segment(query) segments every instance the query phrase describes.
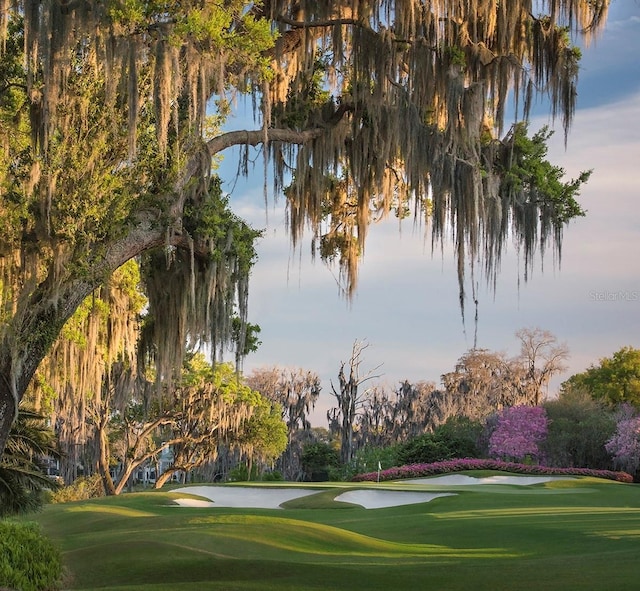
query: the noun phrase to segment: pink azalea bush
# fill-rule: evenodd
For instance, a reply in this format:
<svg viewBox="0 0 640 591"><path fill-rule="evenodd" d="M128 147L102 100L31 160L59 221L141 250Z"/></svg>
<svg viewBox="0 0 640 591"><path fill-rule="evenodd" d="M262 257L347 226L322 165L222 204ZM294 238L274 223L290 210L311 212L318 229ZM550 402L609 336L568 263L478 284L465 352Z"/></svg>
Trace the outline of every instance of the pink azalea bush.
<svg viewBox="0 0 640 591"><path fill-rule="evenodd" d="M617 423L616 432L605 444L605 449L612 455L615 465L629 472L633 473L637 472L640 465L640 418L629 405L625 405L621 412L620 418Z"/></svg>
<svg viewBox="0 0 640 591"><path fill-rule="evenodd" d="M514 406L505 408L498 413L496 426L490 437L489 444L489 454L496 459L515 460L522 460L526 458L539 458L539 444L546 438L548 430L548 421L545 409L540 406Z"/></svg>
<svg viewBox="0 0 640 591"><path fill-rule="evenodd" d="M491 470L530 475L550 475L588 476L628 483L634 482L632 476L626 472L605 470L596 470L585 468L555 468L497 460L477 459L455 459L425 464L414 464L391 468L377 472L372 472L357 475L351 480L355 482L382 481L397 480L411 478L416 478L453 473L462 471L479 470Z"/></svg>

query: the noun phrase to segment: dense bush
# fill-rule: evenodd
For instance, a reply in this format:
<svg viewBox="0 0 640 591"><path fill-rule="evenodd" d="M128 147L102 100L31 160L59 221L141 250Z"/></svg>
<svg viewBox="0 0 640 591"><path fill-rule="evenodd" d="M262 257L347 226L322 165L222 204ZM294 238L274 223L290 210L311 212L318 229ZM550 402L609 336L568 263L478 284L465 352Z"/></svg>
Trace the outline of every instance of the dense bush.
<svg viewBox="0 0 640 591"><path fill-rule="evenodd" d="M48 425L44 416L21 404L17 419L12 425L6 447L0 458L0 517L22 514L37 510L46 502L49 491L55 490L60 486L46 474L43 458L58 458L54 432Z"/></svg>
<svg viewBox="0 0 640 591"><path fill-rule="evenodd" d="M594 469L608 469L613 467L611 455L605 450L605 445L614 433L616 428L615 413L609 405L593 399L586 391L575 388L564 389L557 399L548 401L544 404L549 420L547 438L539 445L546 465L561 467L588 467Z"/></svg>
<svg viewBox="0 0 640 591"><path fill-rule="evenodd" d="M373 472L356 475L352 480L357 482L362 481L383 481L416 478L473 470L489 470L504 471L519 474L552 476L550 475L588 476L613 480L628 483L633 482L632 476L627 473L607 470L595 470L584 468L555 468L536 465L507 462L496 460L470 459L457 459L447 461L424 464L412 464L387 469L380 472Z"/></svg>
<svg viewBox="0 0 640 591"><path fill-rule="evenodd" d="M44 537L35 523L24 523L0 522L0 586L21 591L51 591L60 588L62 573L62 565L60 553L46 537Z"/></svg>
<svg viewBox="0 0 640 591"><path fill-rule="evenodd" d="M88 477L81 477L75 480L71 485L64 487L52 494L51 499L51 503L63 503L105 496L104 486L98 473Z"/></svg>
<svg viewBox="0 0 640 591"><path fill-rule="evenodd" d="M397 452L398 464L428 463L455 458L477 458L482 454L480 442L483 431L482 424L464 417L453 417L443 424L439 426L431 433L426 433L411 440L399 446Z"/></svg>
<svg viewBox="0 0 640 591"><path fill-rule="evenodd" d="M635 475L638 474L640 466L640 415L638 415L636 409L626 402L619 408L618 413L616 431L614 435L609 439L605 445L606 450L613 455L614 464L618 467Z"/></svg>
<svg viewBox="0 0 640 591"><path fill-rule="evenodd" d="M301 463L305 476L305 480L312 481L324 481L329 480L330 474L339 464L339 455L336 449L332 447L329 443L321 442L315 442L304 445L301 457Z"/></svg>

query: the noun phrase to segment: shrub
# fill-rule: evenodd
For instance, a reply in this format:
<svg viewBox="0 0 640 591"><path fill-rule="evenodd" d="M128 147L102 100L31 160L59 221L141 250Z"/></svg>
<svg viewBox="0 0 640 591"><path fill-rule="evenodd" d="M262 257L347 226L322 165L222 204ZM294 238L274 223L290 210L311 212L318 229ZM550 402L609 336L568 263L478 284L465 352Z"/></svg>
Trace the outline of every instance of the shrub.
<svg viewBox="0 0 640 591"><path fill-rule="evenodd" d="M434 429L433 433L425 433L399 446L397 453L398 460L400 464L423 463L429 463L449 459L464 457L470 458L479 457L480 453L480 447L479 443L483 429L482 424L471 420L465 417L452 417L448 421Z"/></svg>
<svg viewBox="0 0 640 591"><path fill-rule="evenodd" d="M329 479L331 471L338 467L339 463L339 454L330 444L323 442L308 443L304 446L301 457L301 464L305 474L305 480L316 481L325 481Z"/></svg>
<svg viewBox="0 0 640 591"><path fill-rule="evenodd" d="M621 408L615 434L608 440L605 446L606 450L612 454L615 465L633 474L637 472L640 465L640 415L636 415L634 410L630 405L626 404Z"/></svg>
<svg viewBox="0 0 640 591"><path fill-rule="evenodd" d="M612 480L627 483L633 482L632 476L625 472L619 472L607 470L594 470L586 468L554 468L536 465L508 462L497 460L469 459L455 459L446 461L427 464L414 464L391 468L381 471L379 477L380 481L398 480L409 478L421 478L429 476L439 475L472 470L487 470L504 471L518 474L551 476L552 475L587 476ZM377 471L356 475L352 480L356 482L367 481L375 481L379 478Z"/></svg>
<svg viewBox="0 0 640 591"><path fill-rule="evenodd" d="M271 470L273 471L266 472L262 475L261 480L266 482L273 481L284 481L284 477L283 477L282 473L276 470Z"/></svg>
<svg viewBox="0 0 640 591"><path fill-rule="evenodd" d="M579 467L588 467L594 469L609 469L613 467L611 457L605 449L605 445L615 432L616 421L612 409L601 401L594 400L586 391L575 388L565 388L557 399L546 401L544 404L549 422L547 437L540 447L546 464L550 466Z"/></svg>
<svg viewBox="0 0 640 591"><path fill-rule="evenodd" d="M36 523L22 523L0 522L0 586L27 591L50 591L61 588L62 564L60 553L53 545L50 540L42 535Z"/></svg>
<svg viewBox="0 0 640 591"><path fill-rule="evenodd" d="M498 415L497 424L489 439L489 452L492 457L520 461L526 458L539 458L540 454L539 445L545 438L547 434L548 422L545 409L539 406L515 406L504 408Z"/></svg>
<svg viewBox="0 0 640 591"><path fill-rule="evenodd" d="M81 477L75 480L71 485L64 487L52 494L51 499L51 503L63 503L105 496L105 492L101 477L97 474L87 477Z"/></svg>

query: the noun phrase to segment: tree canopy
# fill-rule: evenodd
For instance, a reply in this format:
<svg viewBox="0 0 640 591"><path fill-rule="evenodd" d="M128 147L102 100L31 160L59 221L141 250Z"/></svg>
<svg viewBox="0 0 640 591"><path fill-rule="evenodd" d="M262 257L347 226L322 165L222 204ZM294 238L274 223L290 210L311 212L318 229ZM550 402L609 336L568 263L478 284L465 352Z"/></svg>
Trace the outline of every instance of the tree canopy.
<svg viewBox="0 0 640 591"><path fill-rule="evenodd" d="M605 20L609 0L486 1L412 0L290 2L286 0L161 2L144 0L67 1L0 0L0 222L5 231L0 240L0 451L34 372L79 304L128 260L140 256L148 298L164 305L154 337L159 357L180 365L178 339L207 340L218 346L231 338L231 319L236 309L244 321L255 233L218 206L221 190L211 168L217 154L231 146L263 146L264 159L275 166L275 189L286 193L294 244L309 224L317 252L326 259L338 259L348 293L354 288L368 224L388 212L413 213L432 227L434 244L450 237L455 244L462 301L466 265L480 264L489 277L496 273L505 243L515 238L528 266L549 242L559 249L565 222L583 213L575 198L588 173L564 183L562 170L546 161L546 131L528 137L526 119L534 99L543 94L568 131L574 109L580 52L571 42L575 34L593 35ZM258 123L255 129L220 131L236 93L253 95ZM513 98L516 108L515 124L507 127L504 119Z"/></svg>
<svg viewBox="0 0 640 591"><path fill-rule="evenodd" d="M573 375L566 381L562 385L563 390L574 388L586 390L593 398L614 404L627 403L640 407L640 350L632 347L623 347L610 357L601 359L597 365L592 365L583 372Z"/></svg>

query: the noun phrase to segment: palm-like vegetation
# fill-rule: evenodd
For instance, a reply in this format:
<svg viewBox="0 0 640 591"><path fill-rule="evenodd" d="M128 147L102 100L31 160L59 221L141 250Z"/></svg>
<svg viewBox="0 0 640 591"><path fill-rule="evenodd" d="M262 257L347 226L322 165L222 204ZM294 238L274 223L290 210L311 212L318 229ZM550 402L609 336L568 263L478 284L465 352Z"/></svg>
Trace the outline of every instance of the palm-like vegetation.
<svg viewBox="0 0 640 591"><path fill-rule="evenodd" d="M5 451L0 462L0 516L4 516L31 511L40 507L43 499L42 494L44 490L57 487L57 483L44 472L43 458L58 456L54 433L47 425L44 416L26 407L21 407L18 417L12 428Z"/></svg>

